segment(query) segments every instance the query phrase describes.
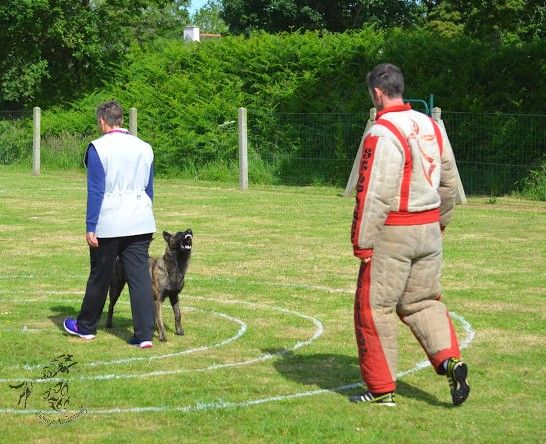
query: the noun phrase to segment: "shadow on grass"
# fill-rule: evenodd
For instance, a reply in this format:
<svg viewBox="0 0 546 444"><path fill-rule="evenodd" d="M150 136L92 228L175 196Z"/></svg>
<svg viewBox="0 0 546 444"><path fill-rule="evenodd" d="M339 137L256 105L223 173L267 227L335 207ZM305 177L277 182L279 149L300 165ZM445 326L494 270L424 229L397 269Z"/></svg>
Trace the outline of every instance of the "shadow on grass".
<svg viewBox="0 0 546 444"><path fill-rule="evenodd" d="M314 385L345 397L364 391L360 384L361 378L357 357L335 354L322 354L302 355L289 352L281 354L282 358L274 361L274 365L277 371L286 378L304 385ZM397 383L397 394L405 398L411 398L438 407L452 407L451 403L444 402L432 395L399 379ZM278 349L264 349L265 353L278 354L284 350ZM436 381L445 384L447 390L447 381Z"/></svg>
<svg viewBox="0 0 546 444"><path fill-rule="evenodd" d="M323 389L332 391L346 397L352 389L337 390L340 387L355 385L355 392L360 388L356 386L360 380L360 373L357 358L338 354L322 354L302 355L291 352L285 352L281 349L265 349L264 352L272 354L277 354L281 353L281 359L274 360L274 365L277 371L286 378L305 385L315 385Z"/></svg>
<svg viewBox="0 0 546 444"><path fill-rule="evenodd" d="M133 323L131 318L120 317L116 318L114 312L113 324L113 328L106 328L104 324L106 313L103 313L102 319L99 325L99 331L116 336L123 340L125 342L132 338L133 334ZM72 306L66 305L55 305L50 307L52 314L48 317L54 325L56 325L58 329L64 332L63 322L66 317L77 318L79 311Z"/></svg>
<svg viewBox="0 0 546 444"><path fill-rule="evenodd" d="M74 307L67 305L56 305L50 307L52 314L48 317L53 324L60 330L64 332L63 320L67 317L77 318L78 312Z"/></svg>
<svg viewBox="0 0 546 444"><path fill-rule="evenodd" d="M433 395L422 390L401 380L397 380L397 393L401 396L408 398L412 398L419 401L424 401L430 405L438 407L451 408L454 406L450 403L441 401ZM447 391L448 389L448 385L447 380L444 375L442 382L439 378L435 378L436 382L440 383L445 384Z"/></svg>

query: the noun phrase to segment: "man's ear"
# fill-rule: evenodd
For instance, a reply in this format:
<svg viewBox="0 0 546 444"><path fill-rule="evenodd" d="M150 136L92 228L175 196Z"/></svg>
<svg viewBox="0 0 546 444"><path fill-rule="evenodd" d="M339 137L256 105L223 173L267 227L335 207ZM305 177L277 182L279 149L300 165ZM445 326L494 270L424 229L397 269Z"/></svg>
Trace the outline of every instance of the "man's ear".
<svg viewBox="0 0 546 444"><path fill-rule="evenodd" d="M163 236L166 242L169 242L172 237L173 236L169 233L165 231L163 231Z"/></svg>
<svg viewBox="0 0 546 444"><path fill-rule="evenodd" d="M99 118L98 117L97 122L100 132L104 134L106 132L106 128L105 127L106 123L104 119L103 118Z"/></svg>
<svg viewBox="0 0 546 444"><path fill-rule="evenodd" d="M375 86L372 90L373 97L378 101L383 97L383 92L380 88L376 87Z"/></svg>

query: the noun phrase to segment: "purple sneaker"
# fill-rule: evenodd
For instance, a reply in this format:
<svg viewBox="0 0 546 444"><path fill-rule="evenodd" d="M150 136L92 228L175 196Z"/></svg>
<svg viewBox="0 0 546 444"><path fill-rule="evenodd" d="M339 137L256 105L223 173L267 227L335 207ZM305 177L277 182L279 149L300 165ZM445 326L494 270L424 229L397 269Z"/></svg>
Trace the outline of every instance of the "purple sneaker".
<svg viewBox="0 0 546 444"><path fill-rule="evenodd" d="M79 332L77 327L77 323L76 319L66 318L63 323L64 328L68 333L72 335L76 335L83 339L88 340L94 339L96 335L92 334L83 334Z"/></svg>

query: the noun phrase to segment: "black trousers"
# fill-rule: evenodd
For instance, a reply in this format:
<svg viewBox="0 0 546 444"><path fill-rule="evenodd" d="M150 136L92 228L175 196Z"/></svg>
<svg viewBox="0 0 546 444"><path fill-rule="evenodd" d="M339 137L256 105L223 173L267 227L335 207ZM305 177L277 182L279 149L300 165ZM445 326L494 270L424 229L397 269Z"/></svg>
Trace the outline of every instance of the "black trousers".
<svg viewBox="0 0 546 444"><path fill-rule="evenodd" d="M95 334L105 304L116 258L119 255L128 284L131 304L135 338L141 341L152 340L155 320L154 307L151 285L151 278L149 270L149 255L148 250L152 237L152 233L140 235L112 238L98 238L99 248L90 248L90 272L80 313L77 319L78 330L84 334Z"/></svg>

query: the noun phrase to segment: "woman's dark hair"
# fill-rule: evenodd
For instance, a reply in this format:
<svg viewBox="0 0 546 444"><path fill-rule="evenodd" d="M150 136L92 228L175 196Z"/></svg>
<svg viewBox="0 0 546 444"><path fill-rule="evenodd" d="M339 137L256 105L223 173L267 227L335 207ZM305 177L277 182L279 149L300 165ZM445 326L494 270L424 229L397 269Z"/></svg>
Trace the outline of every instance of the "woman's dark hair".
<svg viewBox="0 0 546 444"><path fill-rule="evenodd" d="M120 104L116 101L111 101L104 103L97 108L96 115L97 120L101 118L111 127L121 126L123 122L123 109Z"/></svg>

